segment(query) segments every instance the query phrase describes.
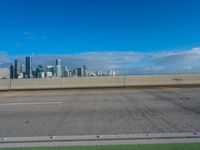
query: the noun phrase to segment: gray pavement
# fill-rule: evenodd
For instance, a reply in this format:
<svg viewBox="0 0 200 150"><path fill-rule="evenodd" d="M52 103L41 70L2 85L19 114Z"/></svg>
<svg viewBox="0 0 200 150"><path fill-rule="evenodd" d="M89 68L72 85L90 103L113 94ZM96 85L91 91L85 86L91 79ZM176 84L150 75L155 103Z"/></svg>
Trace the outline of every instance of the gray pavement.
<svg viewBox="0 0 200 150"><path fill-rule="evenodd" d="M0 92L0 137L22 137L45 136L80 135L88 135L125 134L158 133L171 133L194 132L200 132L200 88L153 88L151 89L124 89L80 90L35 91L2 92Z"/></svg>

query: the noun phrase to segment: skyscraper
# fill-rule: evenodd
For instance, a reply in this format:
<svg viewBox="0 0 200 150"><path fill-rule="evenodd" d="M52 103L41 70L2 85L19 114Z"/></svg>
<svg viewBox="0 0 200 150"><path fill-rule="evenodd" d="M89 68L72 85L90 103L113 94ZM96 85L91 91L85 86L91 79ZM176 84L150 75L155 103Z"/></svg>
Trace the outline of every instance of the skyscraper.
<svg viewBox="0 0 200 150"><path fill-rule="evenodd" d="M77 77L78 75L78 69L76 68L77 69L73 69L72 73L74 77Z"/></svg>
<svg viewBox="0 0 200 150"><path fill-rule="evenodd" d="M84 64L84 66L80 68L75 68L77 69L77 73L78 77L81 77L89 75L88 74L88 72L86 66Z"/></svg>
<svg viewBox="0 0 200 150"><path fill-rule="evenodd" d="M19 59L16 59L15 62L15 69L14 73L15 71L14 75L15 73L15 78L18 78L20 76L21 72L21 64Z"/></svg>
<svg viewBox="0 0 200 150"><path fill-rule="evenodd" d="M42 65L38 65L38 67L36 69L36 78L43 78L44 76L44 69Z"/></svg>
<svg viewBox="0 0 200 150"><path fill-rule="evenodd" d="M23 77L27 76L26 75L26 66L23 64L21 64L21 72L23 73Z"/></svg>
<svg viewBox="0 0 200 150"><path fill-rule="evenodd" d="M83 76L88 76L88 69L84 64L83 69Z"/></svg>
<svg viewBox="0 0 200 150"><path fill-rule="evenodd" d="M52 78L54 75L54 67L53 66L49 66L49 64L46 68L46 77L48 78Z"/></svg>
<svg viewBox="0 0 200 150"><path fill-rule="evenodd" d="M62 76L65 77L70 77L70 70L66 67L63 68Z"/></svg>
<svg viewBox="0 0 200 150"><path fill-rule="evenodd" d="M31 56L27 56L25 62L26 60L26 74L27 78L31 78L32 76L32 60Z"/></svg>
<svg viewBox="0 0 200 150"><path fill-rule="evenodd" d="M14 66L12 64L10 67L10 79L16 78L15 77L15 73Z"/></svg>
<svg viewBox="0 0 200 150"><path fill-rule="evenodd" d="M56 67L57 65L61 66L61 59L56 59Z"/></svg>
<svg viewBox="0 0 200 150"><path fill-rule="evenodd" d="M83 67L79 68L75 68L77 69L77 73L78 77L83 77Z"/></svg>
<svg viewBox="0 0 200 150"><path fill-rule="evenodd" d="M61 61L60 59L56 59L56 68L55 69L56 73L56 77L61 77L62 76L62 72Z"/></svg>
<svg viewBox="0 0 200 150"><path fill-rule="evenodd" d="M107 75L110 76L115 76L116 75L115 70L109 70Z"/></svg>

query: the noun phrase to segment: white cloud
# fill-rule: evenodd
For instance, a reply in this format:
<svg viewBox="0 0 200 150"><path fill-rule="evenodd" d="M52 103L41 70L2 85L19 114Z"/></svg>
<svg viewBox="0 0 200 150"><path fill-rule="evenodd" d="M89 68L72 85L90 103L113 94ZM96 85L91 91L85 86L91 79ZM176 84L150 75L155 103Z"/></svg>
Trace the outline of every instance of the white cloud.
<svg viewBox="0 0 200 150"><path fill-rule="evenodd" d="M114 52L87 52L75 54L50 55L48 54L32 54L33 59L33 63L35 66L41 64L46 65L50 64L51 65L55 65L55 58L59 58L63 61L63 66L67 66L70 68L74 68L79 67L83 65L87 65L91 70L102 70L115 69L118 73L133 74L140 74L163 73L187 73L200 72L200 48L193 48L193 49L182 51L159 52L151 53L126 52L112 51ZM7 66L12 63L14 63L14 59L17 58L21 59L23 63L25 55L13 56L9 56L5 53L0 53L0 66Z"/></svg>
<svg viewBox="0 0 200 150"><path fill-rule="evenodd" d="M36 33L30 32L23 32L24 35L26 39L33 40L44 40L48 38L44 35L41 35Z"/></svg>
<svg viewBox="0 0 200 150"><path fill-rule="evenodd" d="M3 78L9 78L9 69L7 68L0 68L0 79Z"/></svg>
<svg viewBox="0 0 200 150"><path fill-rule="evenodd" d="M193 48L193 49L186 51L169 52L165 52L157 53L151 55L152 61L158 65L167 65L165 66L174 65L178 65L183 64L181 65L193 64L193 65L198 63L199 65L200 61L200 48Z"/></svg>
<svg viewBox="0 0 200 150"><path fill-rule="evenodd" d="M0 66L6 66L11 63L10 55L9 57L5 52L1 51L0 52Z"/></svg>
<svg viewBox="0 0 200 150"><path fill-rule="evenodd" d="M50 64L54 64L56 58L60 58L62 60L63 64L68 66L71 68L79 67L83 65L87 65L89 67L93 69L100 69L104 70L109 69L117 69L121 67L123 65L129 65L134 63L135 62L139 61L139 60L142 56L141 54L132 52L86 52L84 53L77 54L59 55L32 55L33 59L37 59L37 62L34 62L38 65L39 64L46 64L44 65Z"/></svg>

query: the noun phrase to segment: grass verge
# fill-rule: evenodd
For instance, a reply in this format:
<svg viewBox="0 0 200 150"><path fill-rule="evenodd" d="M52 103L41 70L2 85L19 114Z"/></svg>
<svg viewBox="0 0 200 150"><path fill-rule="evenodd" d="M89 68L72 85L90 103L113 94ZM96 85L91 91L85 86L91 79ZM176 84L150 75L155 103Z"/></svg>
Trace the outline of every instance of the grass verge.
<svg viewBox="0 0 200 150"><path fill-rule="evenodd" d="M188 144L150 144L132 145L116 145L98 146L84 146L62 147L41 147L35 148L4 148L0 149L1 150L200 150L200 143L192 143Z"/></svg>

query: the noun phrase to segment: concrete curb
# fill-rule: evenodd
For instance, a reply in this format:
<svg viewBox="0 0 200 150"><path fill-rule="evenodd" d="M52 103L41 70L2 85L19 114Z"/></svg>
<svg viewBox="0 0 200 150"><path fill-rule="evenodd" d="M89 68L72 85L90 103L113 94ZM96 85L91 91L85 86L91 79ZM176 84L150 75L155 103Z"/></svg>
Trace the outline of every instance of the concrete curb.
<svg viewBox="0 0 200 150"><path fill-rule="evenodd" d="M105 145L132 144L156 144L161 143L159 144L168 143L187 143L200 142L200 132L194 132L190 133L162 133L140 134L130 134L108 135L91 135L69 136L52 136L30 137L4 137L0 138L0 148L11 147L35 147L42 146L40 147L47 146L72 146L93 145Z"/></svg>

